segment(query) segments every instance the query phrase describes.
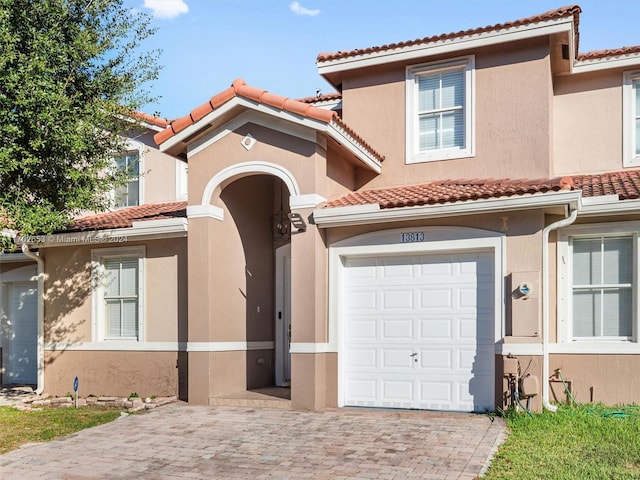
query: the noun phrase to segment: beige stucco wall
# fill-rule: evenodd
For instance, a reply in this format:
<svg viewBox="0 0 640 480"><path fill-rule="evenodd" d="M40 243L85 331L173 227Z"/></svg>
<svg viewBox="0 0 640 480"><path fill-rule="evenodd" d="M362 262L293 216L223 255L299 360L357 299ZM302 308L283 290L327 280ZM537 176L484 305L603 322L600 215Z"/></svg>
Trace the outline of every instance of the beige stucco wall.
<svg viewBox="0 0 640 480"><path fill-rule="evenodd" d="M59 342L70 343L91 341L91 251L95 248L113 248L130 246L145 245L146 250L145 265L145 287L145 331L146 341L171 341L186 340L186 319L187 307L185 299L187 275L186 266L186 238L172 239L104 245L87 245L71 247L58 247L41 249L41 254L45 262L45 342Z"/></svg>
<svg viewBox="0 0 640 480"><path fill-rule="evenodd" d="M565 381L570 381L573 395L578 402L585 403L592 401L613 405L620 404L637 404L640 393L640 383L635 381L640 364L640 355L626 355L565 354L561 355L550 355L550 372L553 377L556 369L560 369ZM551 383L553 392L559 401L566 401L564 386L558 380Z"/></svg>
<svg viewBox="0 0 640 480"><path fill-rule="evenodd" d="M147 131L143 133L133 133L131 136L133 140L142 144L142 168L141 168L143 187L143 192L142 203L148 203L165 202L179 200L176 185L177 178L176 165L181 164L181 161L169 155L159 151L158 147L153 140L154 131Z"/></svg>
<svg viewBox="0 0 640 480"><path fill-rule="evenodd" d="M550 171L551 143L550 123L551 119L552 90L548 43L543 39L515 43L508 46L486 48L473 52L462 52L454 57L475 53L475 155L470 158L436 161L405 166L405 64L393 64L385 67L373 68L346 75L343 82L343 119L385 156L382 174L370 182L366 187L412 184L434 180L453 178L502 178L511 176L536 178L548 176ZM414 65L448 58L434 57L410 63Z"/></svg>
<svg viewBox="0 0 640 480"><path fill-rule="evenodd" d="M187 341L187 312L186 293L187 279L185 238L170 239L118 244L44 248L40 250L45 263L45 320L44 324L45 342L45 382L47 393L63 394L70 390L69 377L79 376L90 391L84 390L86 394L126 395L134 391L142 395L161 394L176 394L179 373L177 343ZM168 352L141 351L143 352L108 351L108 342L104 342L105 351L82 350L82 344L92 342L91 321L91 250L97 248L145 245L145 294L144 325L146 342L175 342L175 350Z"/></svg>
<svg viewBox="0 0 640 480"><path fill-rule="evenodd" d="M623 169L623 102L622 91L623 75L622 70L615 69L591 73L567 76L557 76L554 80L554 156L555 160L554 175L584 174Z"/></svg>
<svg viewBox="0 0 640 480"><path fill-rule="evenodd" d="M179 395L178 386L179 369L177 366L178 352L139 352L125 351L119 352L97 351L67 351L63 352L46 351L45 356L45 392L54 395L63 395L73 391L73 383L76 375L79 379L79 395L84 397L89 395L126 396L134 392L139 394L142 398L153 395L164 396Z"/></svg>

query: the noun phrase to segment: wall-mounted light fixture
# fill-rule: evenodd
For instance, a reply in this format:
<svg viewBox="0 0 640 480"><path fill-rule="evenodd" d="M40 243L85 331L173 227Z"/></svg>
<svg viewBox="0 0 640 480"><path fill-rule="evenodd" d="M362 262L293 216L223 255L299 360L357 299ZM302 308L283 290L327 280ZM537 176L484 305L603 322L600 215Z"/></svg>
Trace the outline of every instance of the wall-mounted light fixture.
<svg viewBox="0 0 640 480"><path fill-rule="evenodd" d="M296 228L298 232L305 232L307 228L307 225L300 213L289 213L288 216L289 220L290 220L292 225Z"/></svg>
<svg viewBox="0 0 640 480"><path fill-rule="evenodd" d="M290 222L286 212L285 212L283 208L282 191L282 184L280 184L280 209L270 217L272 218L273 234L275 240L288 240L290 237Z"/></svg>

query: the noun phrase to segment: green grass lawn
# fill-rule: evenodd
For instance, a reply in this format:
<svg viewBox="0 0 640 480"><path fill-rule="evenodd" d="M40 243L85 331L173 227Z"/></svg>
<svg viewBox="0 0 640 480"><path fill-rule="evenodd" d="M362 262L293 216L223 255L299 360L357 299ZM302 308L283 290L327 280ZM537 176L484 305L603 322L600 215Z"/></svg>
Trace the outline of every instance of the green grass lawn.
<svg viewBox="0 0 640 480"><path fill-rule="evenodd" d="M594 405L583 405L574 407L561 406L556 413L546 412L532 415L510 413L506 415L510 434L497 453L486 476L485 480L508 479L524 480L529 479L568 480L582 479L597 480L640 479L640 407L630 406L617 408Z"/></svg>
<svg viewBox="0 0 640 480"><path fill-rule="evenodd" d="M84 429L112 421L120 416L120 409L93 406L77 408L45 408L28 412L20 411L12 407L0 407L0 455L16 448L25 443L46 441Z"/></svg>

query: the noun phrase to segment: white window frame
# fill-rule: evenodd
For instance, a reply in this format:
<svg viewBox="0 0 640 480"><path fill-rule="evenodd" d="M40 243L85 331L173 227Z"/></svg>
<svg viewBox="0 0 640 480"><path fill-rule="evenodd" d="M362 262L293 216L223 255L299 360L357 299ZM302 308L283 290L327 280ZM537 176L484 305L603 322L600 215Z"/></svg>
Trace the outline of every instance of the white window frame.
<svg viewBox="0 0 640 480"><path fill-rule="evenodd" d="M145 264L146 250L145 246L135 246L133 247L109 248L94 249L91 251L92 299L92 342L145 342L145 336L145 275ZM104 260L108 258L119 258L121 257L136 257L138 261L138 335L136 339L128 338L108 339L105 334L106 324L104 302L104 286L101 281L104 276Z"/></svg>
<svg viewBox="0 0 640 480"><path fill-rule="evenodd" d="M176 160L176 200L188 200L188 163L180 160Z"/></svg>
<svg viewBox="0 0 640 480"><path fill-rule="evenodd" d="M638 270L638 254L640 246L640 222L619 222L571 226L561 230L558 235L557 266L558 283L557 314L557 327L558 343L580 344L584 346L585 351L594 351L604 344L638 344L638 322L640 317L639 304L637 299L640 276ZM632 337L573 337L573 313L572 304L573 280L573 269L571 239L576 238L619 237L622 236L629 236L633 238L634 249L633 254L632 317Z"/></svg>
<svg viewBox="0 0 640 480"><path fill-rule="evenodd" d="M411 164L458 158L471 157L475 155L475 123L474 119L475 111L474 97L475 85L475 57L472 55L448 60L406 67L406 160L406 164ZM419 124L417 116L418 96L417 80L420 75L436 73L438 71L460 69L464 72L464 126L464 148L446 148L419 152Z"/></svg>
<svg viewBox="0 0 640 480"><path fill-rule="evenodd" d="M636 135L636 124L635 126L636 117L640 117L640 112L636 112L636 103L635 98L636 92L636 88L640 88L640 70L628 72L623 73L623 167L635 167L640 165L640 154L636 154L636 146L640 140ZM639 86L634 86L635 82Z"/></svg>
<svg viewBox="0 0 640 480"><path fill-rule="evenodd" d="M127 139L124 149L112 157L115 164L117 156L137 153L138 157L138 173L138 205L142 205L145 203L144 198L144 183L143 179L144 165L145 162L144 157L145 146L140 142L129 139ZM116 196L116 190L114 189L110 194L115 206ZM117 206L116 204L115 209L132 208L125 206Z"/></svg>

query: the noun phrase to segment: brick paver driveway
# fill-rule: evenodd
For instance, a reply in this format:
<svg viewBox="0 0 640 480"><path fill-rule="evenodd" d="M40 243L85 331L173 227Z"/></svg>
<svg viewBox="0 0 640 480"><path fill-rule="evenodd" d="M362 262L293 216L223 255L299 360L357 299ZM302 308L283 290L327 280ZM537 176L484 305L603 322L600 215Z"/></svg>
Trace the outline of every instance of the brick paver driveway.
<svg viewBox="0 0 640 480"><path fill-rule="evenodd" d="M374 479L473 479L478 475L499 442L505 437L505 427L502 420L481 415L417 412L378 411L345 409L313 412L235 407L209 407L172 404L141 415L133 415L47 443L28 445L0 457L0 479L89 479L143 478L150 479L343 479L361 478Z"/></svg>

